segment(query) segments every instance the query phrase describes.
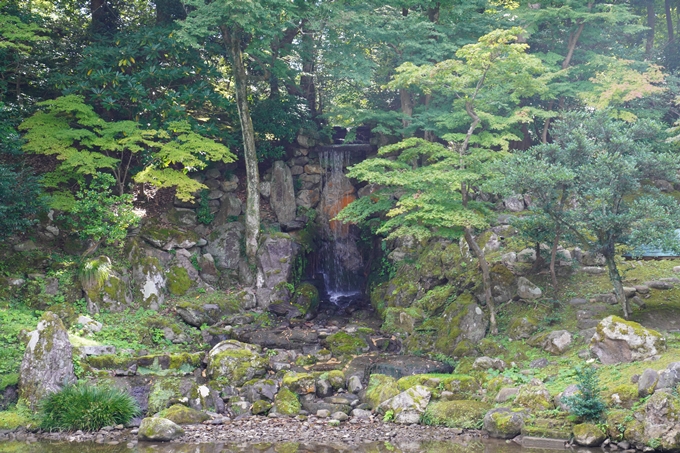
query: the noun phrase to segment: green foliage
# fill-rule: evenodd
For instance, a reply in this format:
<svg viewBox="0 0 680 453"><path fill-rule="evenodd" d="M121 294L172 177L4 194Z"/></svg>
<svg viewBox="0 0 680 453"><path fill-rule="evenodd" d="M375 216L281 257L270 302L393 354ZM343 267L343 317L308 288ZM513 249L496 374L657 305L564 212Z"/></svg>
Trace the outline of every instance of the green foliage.
<svg viewBox="0 0 680 453"><path fill-rule="evenodd" d="M295 96L286 95L273 98L268 98L256 101L251 112L258 149L258 160L262 162L280 159L285 156L285 150L283 144L294 143L299 131L305 129L310 129L314 127L309 118L309 113L304 105Z"/></svg>
<svg viewBox="0 0 680 453"><path fill-rule="evenodd" d="M25 349L25 345L21 339L21 332L34 330L40 318L41 313L19 308L0 308L0 325L2 325L2 329L0 329L0 376L8 376L18 372Z"/></svg>
<svg viewBox="0 0 680 453"><path fill-rule="evenodd" d="M78 271L78 279L81 283L83 287L102 287L109 278L112 268L110 258L103 256L95 259L89 259L82 263Z"/></svg>
<svg viewBox="0 0 680 453"><path fill-rule="evenodd" d="M568 406L571 413L588 421L595 421L599 419L606 408L606 405L600 396L601 390L597 370L591 366L575 367L579 393L571 396L564 397L562 401Z"/></svg>
<svg viewBox="0 0 680 453"><path fill-rule="evenodd" d="M200 196L198 206L196 210L198 222L207 225L213 221L215 216L210 209L208 195L209 191L205 189L200 191Z"/></svg>
<svg viewBox="0 0 680 453"><path fill-rule="evenodd" d="M69 385L58 392L48 395L41 403L42 422L40 427L46 430L73 430L96 431L105 426L114 426L120 424L126 424L141 411L135 400L128 394L118 389L97 387L86 384Z"/></svg>
<svg viewBox="0 0 680 453"><path fill-rule="evenodd" d="M85 175L93 175L101 171L110 171L115 177L118 194L122 196L131 171L140 170L133 176L137 183L148 183L158 188L175 187L179 198L183 200L191 200L193 192L205 187L187 176L187 172L205 168L209 161L233 162L234 157L226 147L195 133L187 122L170 122L165 130L143 129L137 121L106 122L90 106L85 104L83 96L69 95L38 104L46 108L23 122L19 128L25 132L26 143L23 149L29 153L54 156L60 163L45 179L45 187L56 188L73 180L80 183Z"/></svg>
<svg viewBox="0 0 680 453"><path fill-rule="evenodd" d="M393 410L389 410L387 411L386 411L383 417L383 422L389 422L394 421L395 417L394 411Z"/></svg>
<svg viewBox="0 0 680 453"><path fill-rule="evenodd" d="M75 232L79 234L82 239L89 239L96 243L104 241L108 244L112 244L123 241L127 235L128 228L138 225L140 218L133 210L131 194L113 195L111 188L115 181L112 176L102 173L96 173L88 185L77 192L73 205L65 220ZM93 270L86 265L82 267L84 271Z"/></svg>
<svg viewBox="0 0 680 453"><path fill-rule="evenodd" d="M6 165L0 163L0 240L12 234L24 232L37 221L36 214L44 208L44 200L41 193L40 179L24 168L18 168Z"/></svg>

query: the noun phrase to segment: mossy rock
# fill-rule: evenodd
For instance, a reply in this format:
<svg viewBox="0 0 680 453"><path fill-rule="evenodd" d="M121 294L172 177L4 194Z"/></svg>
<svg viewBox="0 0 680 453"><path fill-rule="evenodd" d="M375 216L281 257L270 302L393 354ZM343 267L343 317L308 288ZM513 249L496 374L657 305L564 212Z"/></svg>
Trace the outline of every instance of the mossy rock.
<svg viewBox="0 0 680 453"><path fill-rule="evenodd" d="M489 411L484 418L484 428L488 433L491 438L510 439L520 434L521 430L524 425L524 421L526 417L526 413L520 409L513 410L509 408L497 408Z"/></svg>
<svg viewBox="0 0 680 453"><path fill-rule="evenodd" d="M439 389L453 392L457 399L464 399L471 396L479 389L479 385L474 377L467 375L445 374L421 374L417 375L403 377L397 381L397 385L400 391L404 391L417 385L425 386L434 389Z"/></svg>
<svg viewBox="0 0 680 453"><path fill-rule="evenodd" d="M138 434L139 440L146 441L156 441L165 442L173 440L184 435L184 430L178 425L170 420L163 418L157 417L155 418L147 418L143 419L140 425Z"/></svg>
<svg viewBox="0 0 680 453"><path fill-rule="evenodd" d="M359 336L346 333L347 332L338 332L326 338L326 343L334 356L338 357L346 355L357 355L364 352L368 352L369 348L365 340Z"/></svg>
<svg viewBox="0 0 680 453"><path fill-rule="evenodd" d="M180 266L174 266L169 269L166 276L167 280L167 288L170 293L176 296L182 296L188 292L192 285L192 282L186 269Z"/></svg>
<svg viewBox="0 0 680 453"><path fill-rule="evenodd" d="M339 370L332 370L327 373L326 378L331 385L334 390L338 390L344 388L346 379L343 371Z"/></svg>
<svg viewBox="0 0 680 453"><path fill-rule="evenodd" d="M635 423L640 423L634 417L633 411L622 409L614 409L607 411L606 416L607 435L611 440L617 442L625 439L625 433L629 426Z"/></svg>
<svg viewBox="0 0 680 453"><path fill-rule="evenodd" d="M480 354L474 343L467 339L464 339L458 343L452 352L452 357L456 358L467 357L478 357Z"/></svg>
<svg viewBox="0 0 680 453"><path fill-rule="evenodd" d="M202 422L211 419L208 415L204 413L180 404L176 404L158 413L158 416L164 418L168 419L179 425L184 425L201 424Z"/></svg>
<svg viewBox="0 0 680 453"><path fill-rule="evenodd" d="M476 346L483 356L492 357L500 357L504 355L506 351L497 341L489 338L483 338Z"/></svg>
<svg viewBox="0 0 680 453"><path fill-rule="evenodd" d="M520 434L527 436L563 439L570 439L572 435L572 430L573 424L565 419L539 418L528 419Z"/></svg>
<svg viewBox="0 0 680 453"><path fill-rule="evenodd" d="M578 445L589 447L597 447L601 445L606 438L605 434L597 425L590 423L584 423L580 424L574 425L572 430L574 439Z"/></svg>
<svg viewBox="0 0 680 453"><path fill-rule="evenodd" d="M554 402L548 390L541 384L528 384L520 387L518 394L514 401L514 405L534 411L550 410L554 408Z"/></svg>
<svg viewBox="0 0 680 453"><path fill-rule="evenodd" d="M315 393L316 389L315 382L315 377L311 374L305 373L287 372L282 379L282 386L287 388L293 392L300 395Z"/></svg>
<svg viewBox="0 0 680 453"><path fill-rule="evenodd" d="M609 406L614 407L618 406L629 409L639 400L638 389L637 385L633 384L621 384L608 391L607 394L606 400Z"/></svg>
<svg viewBox="0 0 680 453"><path fill-rule="evenodd" d="M526 315L528 316L520 316L512 318L507 329L506 333L508 337L514 340L528 339L535 333L538 328L539 321L532 316Z"/></svg>
<svg viewBox="0 0 680 453"><path fill-rule="evenodd" d="M297 287L293 296L293 304L300 312L302 316L315 313L317 311L320 301L318 289L313 285L309 283L302 283Z"/></svg>
<svg viewBox="0 0 680 453"><path fill-rule="evenodd" d="M397 380L388 376L380 374L372 374L369 379L364 398L365 402L369 404L372 409L376 409L383 402L401 393L397 384Z"/></svg>
<svg viewBox="0 0 680 453"><path fill-rule="evenodd" d="M492 408L488 403L472 400L456 400L452 401L436 401L429 404L422 418L423 424L432 425L444 426L452 428L479 429L482 427L485 414Z"/></svg>
<svg viewBox="0 0 680 453"><path fill-rule="evenodd" d="M258 354L249 349L231 349L223 351L211 356L209 360L206 372L208 378L229 385L240 387L248 381L264 375L268 364L268 360L259 356Z"/></svg>
<svg viewBox="0 0 680 453"><path fill-rule="evenodd" d="M457 291L456 287L452 285L444 285L440 286L437 286L429 291L413 305L416 307L422 309L425 313L432 314L439 314L445 309L446 305L452 301Z"/></svg>
<svg viewBox="0 0 680 453"><path fill-rule="evenodd" d="M272 407L272 403L264 400L258 400L253 403L251 410L252 415L266 415L270 411Z"/></svg>
<svg viewBox="0 0 680 453"><path fill-rule="evenodd" d="M87 357L84 361L86 364L93 368L101 370L124 370L136 363L136 359L127 357L121 357L114 355L107 354L105 355Z"/></svg>
<svg viewBox="0 0 680 453"><path fill-rule="evenodd" d="M26 416L14 411L0 411L0 430L14 430L20 427L24 427L30 424L32 420Z"/></svg>
<svg viewBox="0 0 680 453"><path fill-rule="evenodd" d="M172 402L177 401L186 396L193 385L192 379L185 379L177 377L161 377L154 380L148 398L148 414L154 414L163 410L170 406Z"/></svg>
<svg viewBox="0 0 680 453"><path fill-rule="evenodd" d="M381 328L383 332L392 334L397 333L411 333L415 330L416 326L424 320L424 315L421 309L413 307L406 308L396 307L390 307L385 311L384 322Z"/></svg>
<svg viewBox="0 0 680 453"><path fill-rule="evenodd" d="M485 314L476 303L473 296L467 293L458 296L455 301L448 305L441 317L442 322L441 328L437 333L437 337L435 341L435 351L449 356L453 356L455 350L459 343L464 340L468 340L474 343L480 341L486 334L486 329L488 325L488 320Z"/></svg>
<svg viewBox="0 0 680 453"><path fill-rule="evenodd" d="M277 394L275 398L275 402L276 412L279 414L291 416L297 415L301 409L301 404L296 394L284 386Z"/></svg>

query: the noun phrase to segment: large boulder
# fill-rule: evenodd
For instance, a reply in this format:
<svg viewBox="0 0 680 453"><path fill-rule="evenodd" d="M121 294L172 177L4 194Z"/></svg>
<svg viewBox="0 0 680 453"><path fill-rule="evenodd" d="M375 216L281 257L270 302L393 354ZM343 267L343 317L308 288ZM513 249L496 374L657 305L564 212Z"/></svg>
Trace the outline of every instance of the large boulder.
<svg viewBox="0 0 680 453"><path fill-rule="evenodd" d="M161 442L167 442L178 438L184 435L184 430L178 425L170 420L163 418L158 417L154 418L147 418L143 419L139 428L138 438L142 441Z"/></svg>
<svg viewBox="0 0 680 453"><path fill-rule="evenodd" d="M295 192L293 183L293 179L290 168L282 161L277 161L273 163L272 172L272 176L270 194L270 204L280 224L287 224L295 219L296 213L296 207Z"/></svg>
<svg viewBox="0 0 680 453"><path fill-rule="evenodd" d="M241 242L244 230L243 224L239 222L233 222L218 226L213 230L208 239L208 244L203 250L212 256L216 267L221 270L237 270L241 257Z"/></svg>
<svg viewBox="0 0 680 453"><path fill-rule="evenodd" d="M517 293L520 298L526 300L534 300L542 298L542 291L540 288L524 277L519 277L517 281Z"/></svg>
<svg viewBox="0 0 680 453"><path fill-rule="evenodd" d="M30 333L30 338L20 367L19 390L20 398L26 401L28 406L35 409L42 398L51 393L57 392L65 386L76 382L73 365L72 348L67 332L60 318L50 311L44 313L39 322L36 330Z"/></svg>
<svg viewBox="0 0 680 453"><path fill-rule="evenodd" d="M187 425L200 424L204 421L211 419L207 414L201 411L190 408L181 404L175 404L159 413L158 416L169 420L179 425Z"/></svg>
<svg viewBox="0 0 680 453"><path fill-rule="evenodd" d="M257 253L257 263L258 267L257 278L257 295L258 305L262 308L267 308L271 303L281 299L277 296L291 277L294 262L299 246L288 234L279 234L266 237L260 246Z"/></svg>
<svg viewBox="0 0 680 453"><path fill-rule="evenodd" d="M657 448L667 451L680 451L680 397L676 394L666 391L656 391L649 399L645 405L643 414L635 412L635 417L642 419L643 435L642 442L647 445L655 443Z"/></svg>
<svg viewBox="0 0 680 453"><path fill-rule="evenodd" d="M436 350L448 355L453 355L454 351L460 342L467 340L473 344L479 343L485 336L489 321L487 316L471 295L467 294L461 294L458 298L445 309L442 315L443 323L442 327L438 334L435 344Z"/></svg>
<svg viewBox="0 0 680 453"><path fill-rule="evenodd" d="M130 249L129 257L132 267L133 293L141 297L142 306L157 310L164 301L166 284L165 265L171 261L172 257L170 253L154 248L144 246L138 241L132 241Z"/></svg>
<svg viewBox="0 0 680 453"><path fill-rule="evenodd" d="M535 411L549 410L554 408L554 404L550 394L542 382L535 379L530 383L521 386L515 400L516 405Z"/></svg>
<svg viewBox="0 0 680 453"><path fill-rule="evenodd" d="M573 429L574 441L579 445L587 447L598 447L603 443L606 438L605 434L597 425L590 423L582 423L574 426Z"/></svg>
<svg viewBox="0 0 680 453"><path fill-rule="evenodd" d="M597 326L596 332L591 341L590 346L591 351L606 365L627 362L639 361L651 358L655 356L665 349L665 340L660 333L644 327L637 323L614 316L609 316L601 321Z"/></svg>
<svg viewBox="0 0 680 453"><path fill-rule="evenodd" d="M399 394L380 404L379 408L384 414L391 410L394 415L394 421L399 424L415 424L419 422L421 416L424 412L431 398L431 391L426 387L418 385Z"/></svg>
<svg viewBox="0 0 680 453"><path fill-rule="evenodd" d="M490 404L474 400L454 400L452 401L446 401L432 402L426 409L423 418L428 424L446 426L452 428L462 428L467 429L471 428L478 429L486 414L491 408Z"/></svg>
<svg viewBox="0 0 680 453"><path fill-rule="evenodd" d="M523 427L526 414L523 410L513 410L509 408L502 407L493 409L486 413L483 420L484 428L492 438L508 439L513 438L520 434Z"/></svg>
<svg viewBox="0 0 680 453"><path fill-rule="evenodd" d="M397 380L392 377L380 374L372 374L369 379L368 385L364 397L364 401L369 404L371 408L377 408L384 402L392 398L400 393L397 383Z"/></svg>
<svg viewBox="0 0 680 453"><path fill-rule="evenodd" d="M226 340L214 346L208 354L208 362L206 372L207 377L221 383L238 387L255 378L261 377L265 374L268 361L260 356L257 352L259 348L252 345L248 345L234 340Z"/></svg>

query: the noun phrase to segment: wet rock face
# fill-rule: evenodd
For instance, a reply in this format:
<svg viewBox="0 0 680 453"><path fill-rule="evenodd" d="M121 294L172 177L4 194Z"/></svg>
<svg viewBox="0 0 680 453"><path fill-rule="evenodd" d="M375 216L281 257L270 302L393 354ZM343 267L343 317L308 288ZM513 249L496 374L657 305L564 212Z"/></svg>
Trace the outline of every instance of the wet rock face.
<svg viewBox="0 0 680 453"><path fill-rule="evenodd" d="M218 227L214 229L210 236L208 244L205 248L205 252L210 254L213 258L214 263L217 269L226 270L237 270L241 258L240 243L244 231L244 227L241 223L233 222Z"/></svg>
<svg viewBox="0 0 680 453"><path fill-rule="evenodd" d="M45 312L39 322L36 330L32 332L21 365L19 386L21 398L25 400L30 407L35 409L39 401L48 394L59 391L66 385L75 383L76 379L73 368L72 355L72 346L69 340L67 332L61 320L53 312Z"/></svg>
<svg viewBox="0 0 680 453"><path fill-rule="evenodd" d="M591 341L590 348L603 364L607 365L625 362L641 361L655 356L665 349L665 339L657 332L646 328L635 322L627 321L615 316L609 316L601 321L597 327L596 332Z"/></svg>
<svg viewBox="0 0 680 453"><path fill-rule="evenodd" d="M262 308L267 308L274 300L281 300L282 296L282 287L290 278L292 271L295 257L299 247L288 234L280 234L273 236L267 237L262 243L258 250L257 259L258 266L257 281L257 299L258 305Z"/></svg>

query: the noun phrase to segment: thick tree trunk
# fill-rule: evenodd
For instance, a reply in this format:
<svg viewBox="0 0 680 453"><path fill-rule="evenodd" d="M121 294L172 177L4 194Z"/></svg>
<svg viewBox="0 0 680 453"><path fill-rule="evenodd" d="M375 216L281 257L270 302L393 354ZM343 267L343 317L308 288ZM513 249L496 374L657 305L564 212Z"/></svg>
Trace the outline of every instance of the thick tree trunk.
<svg viewBox="0 0 680 453"><path fill-rule="evenodd" d="M222 31L232 65L236 98L243 139L244 151L244 157L246 168L247 195L245 219L245 241L246 255L251 266L255 266L258 244L260 221L260 212L259 173L253 126L248 104L247 93L247 78L240 45L241 40L238 31L224 27Z"/></svg>
<svg viewBox="0 0 680 453"><path fill-rule="evenodd" d="M490 316L490 328L492 335L498 334L495 305L491 290L491 282L489 266L483 250L479 246L473 236L470 228L466 228L464 235L466 241L473 252L477 256L480 267L482 271L483 281L484 295L486 303L489 308Z"/></svg>
<svg viewBox="0 0 680 453"><path fill-rule="evenodd" d="M647 26L649 29L646 34L645 53L646 56L649 57L653 49L655 29L655 19L654 0L647 0Z"/></svg>
<svg viewBox="0 0 680 453"><path fill-rule="evenodd" d="M608 270L609 278L613 285L616 298L618 303L622 306L624 317L625 319L629 319L631 313L630 306L624 292L622 281L619 271L618 271L613 253L605 253L605 259Z"/></svg>
<svg viewBox="0 0 680 453"><path fill-rule="evenodd" d="M668 42L670 43L674 41L674 35L672 15L671 0L665 0L665 10L667 26L668 38Z"/></svg>

